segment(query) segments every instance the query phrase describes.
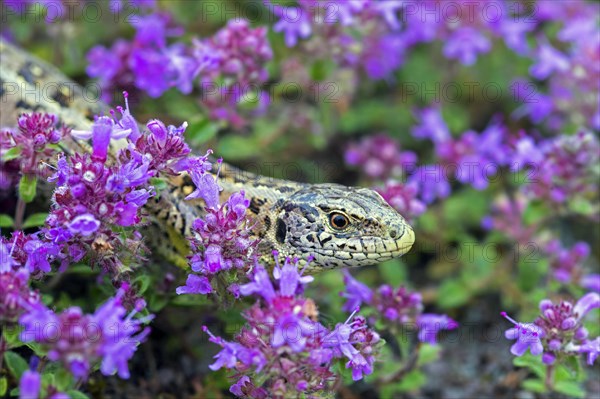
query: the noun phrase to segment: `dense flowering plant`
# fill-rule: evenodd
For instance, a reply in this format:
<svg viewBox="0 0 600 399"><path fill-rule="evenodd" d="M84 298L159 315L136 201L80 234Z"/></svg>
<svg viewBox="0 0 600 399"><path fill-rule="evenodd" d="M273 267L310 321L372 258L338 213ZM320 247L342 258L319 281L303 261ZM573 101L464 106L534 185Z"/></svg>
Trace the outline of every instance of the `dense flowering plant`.
<svg viewBox="0 0 600 399"><path fill-rule="evenodd" d="M343 359L345 367L352 370L352 380L360 380L365 375L372 373L377 349L380 339L378 334L370 329L363 317L352 314L346 322L337 324L332 330L317 321L319 314L315 303L302 295L305 287L313 278L299 274L297 260L286 259L284 264L275 266L273 274L275 281L274 285L265 269L260 265L256 265L250 282L239 287L241 295L257 297L257 302L243 314L246 324L231 343L213 335L205 328L212 340L223 348L215 357L216 361L209 367L215 371L223 367L235 370L237 382L231 386L230 391L240 397L264 398L269 397L287 397L296 393L312 394L329 390L339 376L331 368L338 359Z"/></svg>
<svg viewBox="0 0 600 399"><path fill-rule="evenodd" d="M0 396L61 399L97 396L100 391L112 396L281 397L411 396L446 397L451 390L460 396L489 397L500 392L510 396L598 397L594 379L600 347L598 321L600 285L598 246L600 159L600 8L595 1L504 1L296 0L171 2L151 0L67 1L4 0L1 37L57 65L84 87L74 90L70 82L50 82L34 62L18 65L18 83L2 76L0 146ZM274 255L262 253L254 212L256 200L249 189L224 195L220 159L211 158L214 154L258 174L316 183L335 183L372 187L413 226L417 239L409 255L361 270L334 270L308 277L295 259L278 259L272 271L262 264ZM181 187L182 208L201 211L183 240L174 232L156 234L151 213L161 205L161 195L183 180L194 185ZM71 126L46 110L72 101L120 103L125 90L125 106L95 117L88 126ZM171 256L173 247L189 250L187 258ZM13 68L12 58L2 57L2 68ZM13 104L28 111L13 118Z"/></svg>

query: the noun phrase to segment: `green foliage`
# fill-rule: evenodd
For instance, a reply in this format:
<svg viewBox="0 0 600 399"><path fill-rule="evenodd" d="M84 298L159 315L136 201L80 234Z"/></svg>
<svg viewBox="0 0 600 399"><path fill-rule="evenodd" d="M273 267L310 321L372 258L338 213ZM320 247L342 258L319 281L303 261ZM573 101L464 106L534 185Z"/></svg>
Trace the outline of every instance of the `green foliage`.
<svg viewBox="0 0 600 399"><path fill-rule="evenodd" d="M4 214L0 214L0 228L9 228L13 226L14 224L14 220L11 216Z"/></svg>
<svg viewBox="0 0 600 399"><path fill-rule="evenodd" d="M11 351L6 351L4 354L4 360L8 369L16 380L20 379L21 375L28 369L28 365L26 360L22 356L15 352Z"/></svg>
<svg viewBox="0 0 600 399"><path fill-rule="evenodd" d="M32 202L36 195L37 179L35 176L23 175L20 180L19 185L19 197L26 203Z"/></svg>
<svg viewBox="0 0 600 399"><path fill-rule="evenodd" d="M45 223L48 213L35 213L28 216L23 223L23 227L24 229L43 226Z"/></svg>

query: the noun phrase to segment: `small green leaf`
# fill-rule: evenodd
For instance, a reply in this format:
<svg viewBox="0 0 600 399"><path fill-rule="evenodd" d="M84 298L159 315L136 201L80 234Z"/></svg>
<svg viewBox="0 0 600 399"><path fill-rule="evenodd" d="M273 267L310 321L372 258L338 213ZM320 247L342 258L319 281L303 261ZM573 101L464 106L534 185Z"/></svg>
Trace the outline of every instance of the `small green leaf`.
<svg viewBox="0 0 600 399"><path fill-rule="evenodd" d="M19 326L6 326L3 330L2 334L6 343L7 343L9 349L16 348L24 345L19 338L21 327Z"/></svg>
<svg viewBox="0 0 600 399"><path fill-rule="evenodd" d="M20 180L19 187L19 197L26 203L32 202L35 197L36 193L37 178L35 176L23 175Z"/></svg>
<svg viewBox="0 0 600 399"><path fill-rule="evenodd" d="M0 397L4 397L7 391L8 385L8 383L6 377L2 377L1 379L0 377Z"/></svg>
<svg viewBox="0 0 600 399"><path fill-rule="evenodd" d="M29 228L43 226L45 223L48 213L35 213L31 215L24 221L23 226L24 229Z"/></svg>
<svg viewBox="0 0 600 399"><path fill-rule="evenodd" d="M166 189L168 187L167 183L164 179L160 178L151 178L150 180L150 184L154 187L157 193L162 191Z"/></svg>
<svg viewBox="0 0 600 399"><path fill-rule="evenodd" d="M56 386L59 390L63 391L70 387L73 381L73 376L70 372L63 368L58 369L55 374L56 382Z"/></svg>
<svg viewBox="0 0 600 399"><path fill-rule="evenodd" d="M529 353L527 353L522 356L513 358L513 363L515 366L522 367L527 367L533 372L541 379L545 379L546 375L546 367L542 363L541 356L534 356Z"/></svg>
<svg viewBox="0 0 600 399"><path fill-rule="evenodd" d="M150 277L146 275L140 275L133 279L134 284L135 283L139 283L138 293L141 294L145 293L150 286L152 282Z"/></svg>
<svg viewBox="0 0 600 399"><path fill-rule="evenodd" d="M4 353L4 358L7 366L11 373L16 379L20 379L21 375L28 369L28 365L25 359L23 359L20 355L12 351L8 351Z"/></svg>
<svg viewBox="0 0 600 399"><path fill-rule="evenodd" d="M528 379L523 381L522 386L527 390L532 392L541 393L546 393L546 388L543 380L537 379Z"/></svg>
<svg viewBox="0 0 600 399"><path fill-rule="evenodd" d="M208 119L200 119L196 120L191 120L186 130L186 137L189 137L190 143L196 147L207 142L212 139L216 136L219 130L219 124L212 122Z"/></svg>
<svg viewBox="0 0 600 399"><path fill-rule="evenodd" d="M577 382L573 381L557 381L554 387L556 391L564 394L570 397L579 398L585 398L586 392Z"/></svg>
<svg viewBox="0 0 600 399"><path fill-rule="evenodd" d="M430 363L438 359L441 351L441 347L437 345L423 344L419 351L417 363L419 367L428 363Z"/></svg>
<svg viewBox="0 0 600 399"><path fill-rule="evenodd" d="M417 370L413 370L405 375L401 382L397 386L398 391L414 391L421 387L426 381L426 377L421 371Z"/></svg>
<svg viewBox="0 0 600 399"><path fill-rule="evenodd" d="M451 308L460 306L466 303L470 298L472 294L472 290L461 281L453 280L446 280L441 286L439 290L439 305L444 308Z"/></svg>
<svg viewBox="0 0 600 399"><path fill-rule="evenodd" d="M0 214L0 228L9 228L13 227L14 223L14 219L10 216L5 214Z"/></svg>
<svg viewBox="0 0 600 399"><path fill-rule="evenodd" d="M5 152L5 153L2 158L2 161L5 162L12 160L20 156L20 155L22 151L21 147L16 146L12 148Z"/></svg>
<svg viewBox="0 0 600 399"><path fill-rule="evenodd" d="M394 260L385 261L379 265L379 270L382 276L387 283L393 286L398 286L407 281L406 272L406 266L402 260L398 259L392 259Z"/></svg>

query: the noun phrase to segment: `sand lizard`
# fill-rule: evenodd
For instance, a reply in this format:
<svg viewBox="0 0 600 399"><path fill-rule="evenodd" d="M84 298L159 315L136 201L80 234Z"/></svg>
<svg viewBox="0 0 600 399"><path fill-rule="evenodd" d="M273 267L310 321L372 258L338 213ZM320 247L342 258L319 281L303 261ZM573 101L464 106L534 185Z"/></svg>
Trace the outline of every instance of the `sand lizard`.
<svg viewBox="0 0 600 399"><path fill-rule="evenodd" d="M248 212L257 222L252 232L261 239L259 249L264 261L270 262L272 250L278 250L280 254L305 260L310 256L315 257L305 271L312 273L334 268L370 265L402 255L410 249L415 239L413 230L403 217L384 201L378 193L370 189L343 186L335 184L305 184L254 175L224 164L219 177L219 184L223 189L221 198L226 198L234 192L242 190L251 201ZM78 129L89 128L95 115L104 113L109 107L85 92L82 88L67 78L57 69L0 39L0 126L15 126L18 114L35 111L53 113L64 123ZM184 265L188 249L185 237L190 235L192 222L203 214L202 201L185 201L184 197L196 188L186 173L169 180L169 186L146 204L146 209L162 233L157 241L156 250L180 265Z"/></svg>

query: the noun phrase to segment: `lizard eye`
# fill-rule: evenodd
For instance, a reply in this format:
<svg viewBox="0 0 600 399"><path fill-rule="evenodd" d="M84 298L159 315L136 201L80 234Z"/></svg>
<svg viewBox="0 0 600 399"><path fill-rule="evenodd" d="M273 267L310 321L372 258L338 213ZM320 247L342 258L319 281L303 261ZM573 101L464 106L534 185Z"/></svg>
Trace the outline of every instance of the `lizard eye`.
<svg viewBox="0 0 600 399"><path fill-rule="evenodd" d="M331 227L337 230L342 230L348 226L350 222L347 216L341 213L336 212L332 212L329 216L329 220Z"/></svg>

